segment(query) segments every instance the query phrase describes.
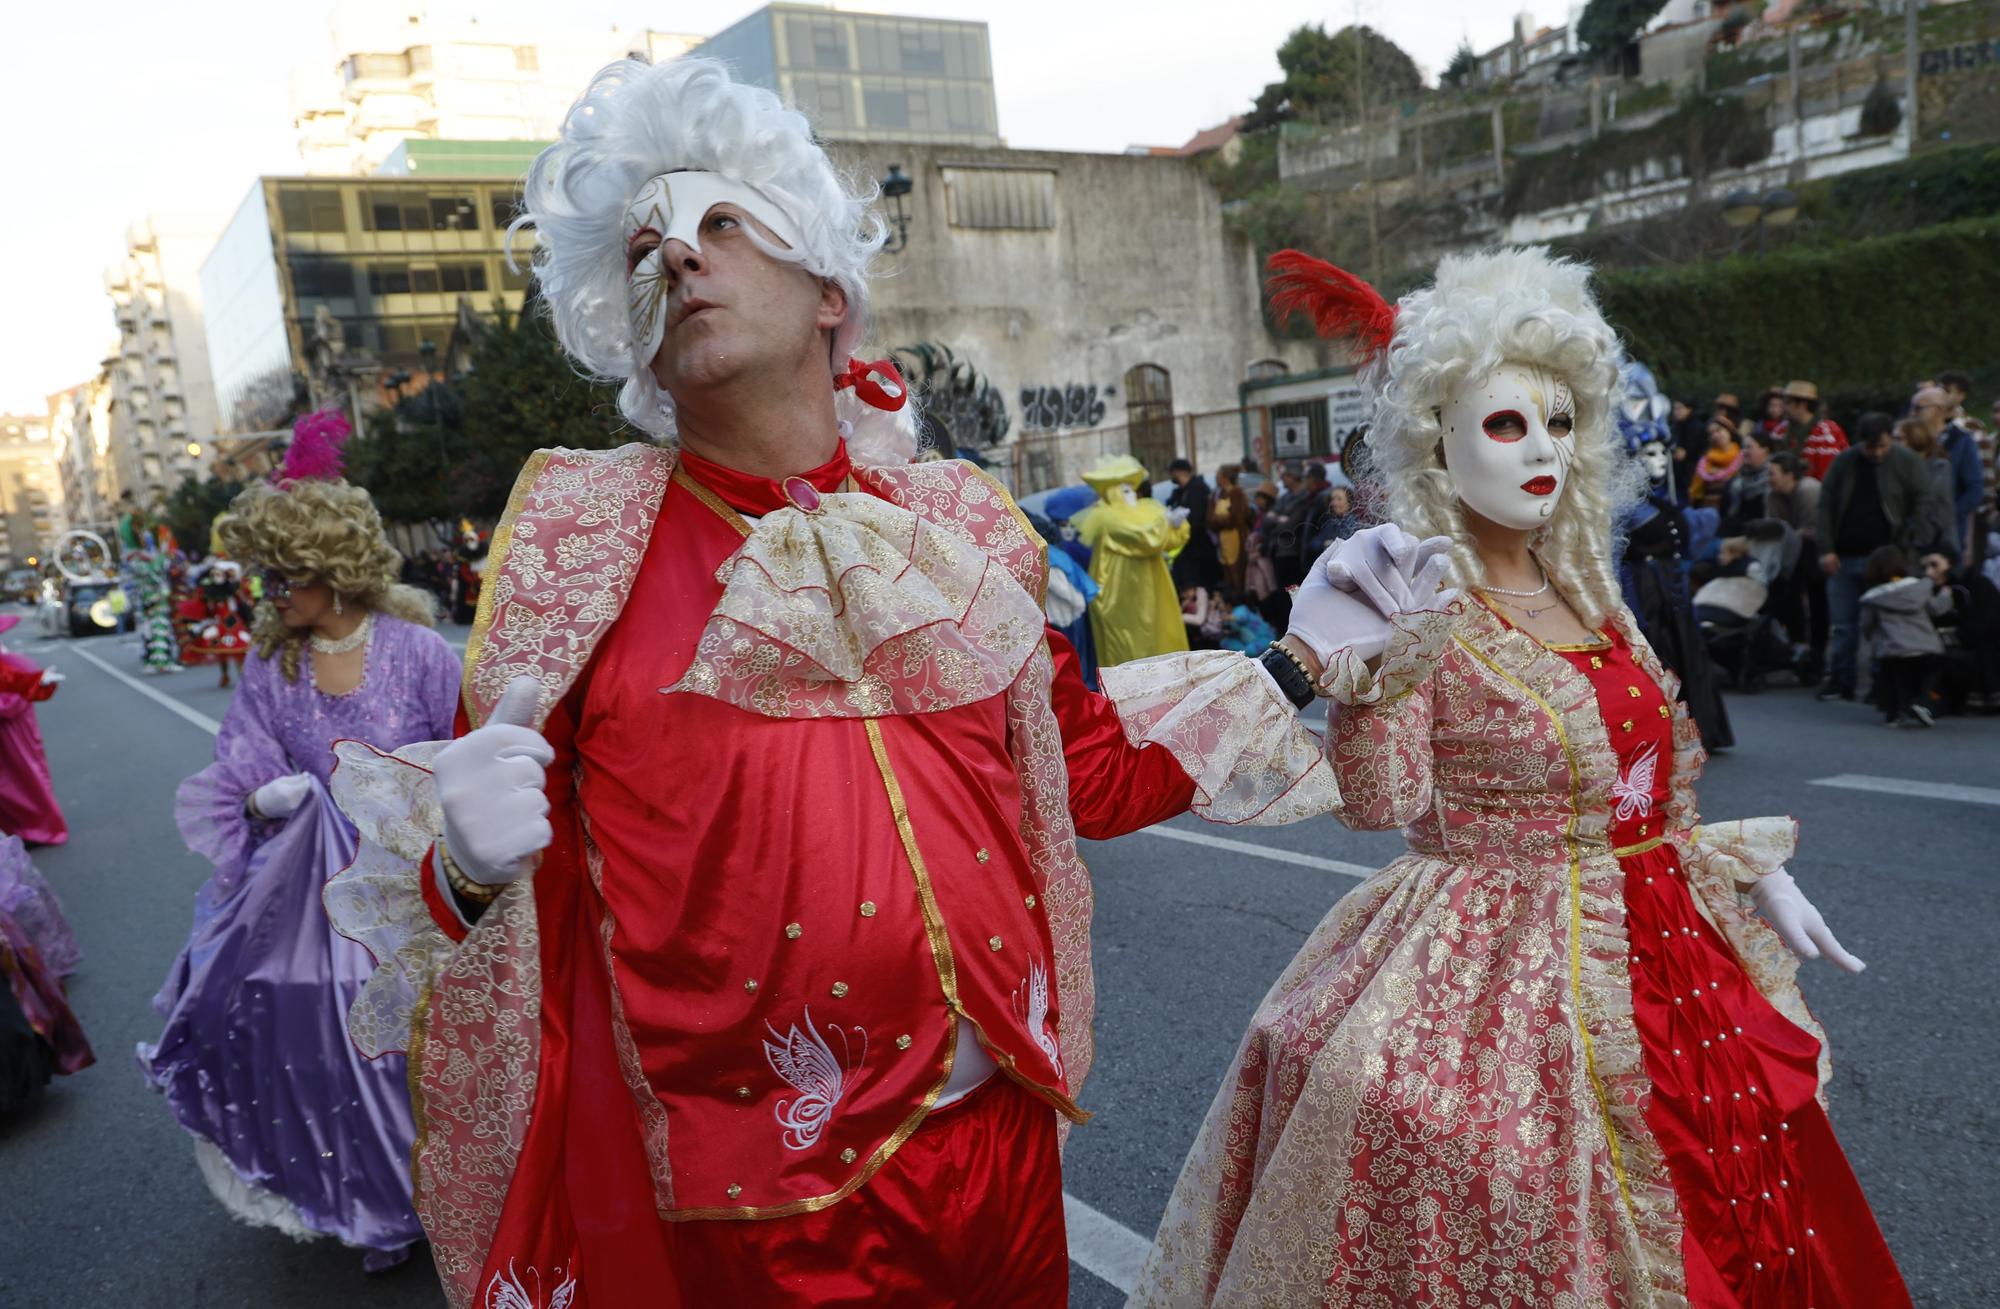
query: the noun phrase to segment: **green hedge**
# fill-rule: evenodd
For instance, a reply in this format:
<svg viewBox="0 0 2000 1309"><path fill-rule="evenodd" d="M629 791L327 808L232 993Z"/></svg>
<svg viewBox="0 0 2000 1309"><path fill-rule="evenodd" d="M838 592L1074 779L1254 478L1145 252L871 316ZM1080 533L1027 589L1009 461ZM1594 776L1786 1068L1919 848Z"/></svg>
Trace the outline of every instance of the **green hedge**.
<svg viewBox="0 0 2000 1309"><path fill-rule="evenodd" d="M1989 216L1829 248L1809 247L1695 265L1600 273L1597 284L1603 308L1633 357L1652 365L1666 391L1700 404L1719 391L1736 391L1748 405L1770 383L1799 378L1815 381L1835 417L1847 428L1863 409L1900 406L1915 380L1955 366L1972 373L1980 401L2000 391L2000 220Z"/></svg>

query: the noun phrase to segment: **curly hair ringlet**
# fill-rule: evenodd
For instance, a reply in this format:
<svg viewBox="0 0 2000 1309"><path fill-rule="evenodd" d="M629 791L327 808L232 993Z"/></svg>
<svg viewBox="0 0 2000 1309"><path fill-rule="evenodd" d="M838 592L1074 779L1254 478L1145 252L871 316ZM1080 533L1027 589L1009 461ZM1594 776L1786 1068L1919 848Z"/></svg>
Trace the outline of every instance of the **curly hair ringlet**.
<svg viewBox="0 0 2000 1309"><path fill-rule="evenodd" d="M1611 428L1622 350L1589 289L1590 268L1533 246L1441 258L1433 284L1401 298L1389 349L1364 363L1361 381L1377 394L1373 420L1366 439L1390 491L1392 518L1419 537L1442 535L1451 539L1449 584L1470 589L1486 579L1442 456L1440 412L1450 397L1507 364L1543 370L1566 381L1575 400L1574 455L1568 485L1549 522L1538 534L1536 553L1587 625L1598 628L1623 605L1614 557L1613 530L1625 506L1644 498L1644 474L1636 460L1627 459Z"/></svg>
<svg viewBox="0 0 2000 1309"><path fill-rule="evenodd" d="M343 480L300 480L281 487L261 481L241 492L215 526L221 547L235 558L274 570L292 579L326 584L342 599L386 615L428 627L435 626L434 604L427 594L397 581L403 556L387 540L379 513L366 491ZM259 656L268 659L277 651L284 678L296 682L308 631L287 628L269 603L258 605L251 634Z"/></svg>

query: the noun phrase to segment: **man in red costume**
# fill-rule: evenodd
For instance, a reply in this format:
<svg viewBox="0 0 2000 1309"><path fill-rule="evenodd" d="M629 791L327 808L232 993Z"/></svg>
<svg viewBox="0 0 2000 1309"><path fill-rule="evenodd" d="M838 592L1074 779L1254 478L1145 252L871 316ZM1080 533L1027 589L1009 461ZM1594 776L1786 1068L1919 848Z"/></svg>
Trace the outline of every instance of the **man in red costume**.
<svg viewBox="0 0 2000 1309"><path fill-rule="evenodd" d="M701 59L618 65L598 75L526 182L538 277L565 347L591 373L622 379L625 416L660 440L608 452L542 451L528 463L496 532L468 658L459 739L386 754L345 742L334 790L364 835L356 863L328 887L328 912L383 963L351 1022L363 1050L409 1049L417 1113L416 1196L452 1306L826 1305L1063 1305L1068 1285L1058 1145L1091 1060L1090 886L1074 841L1130 832L1211 800L1167 750L1133 745L1111 702L1085 689L1068 645L1043 625L1044 547L1002 488L962 462L912 464L906 399L893 367L851 360L866 321L866 263L882 238L794 112ZM1273 651L1208 679L1208 725L1290 718L1288 655ZM1239 802L1261 779L1226 779Z"/></svg>

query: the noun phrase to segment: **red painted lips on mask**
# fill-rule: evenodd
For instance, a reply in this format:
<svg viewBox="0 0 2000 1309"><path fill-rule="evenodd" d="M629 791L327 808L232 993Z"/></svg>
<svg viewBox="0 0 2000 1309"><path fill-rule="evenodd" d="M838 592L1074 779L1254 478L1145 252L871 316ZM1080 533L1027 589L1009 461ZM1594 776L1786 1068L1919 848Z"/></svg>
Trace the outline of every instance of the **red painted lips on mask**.
<svg viewBox="0 0 2000 1309"><path fill-rule="evenodd" d="M1544 475L1532 479L1522 484L1522 490L1534 495L1549 495L1554 493L1557 488L1557 480L1552 476Z"/></svg>

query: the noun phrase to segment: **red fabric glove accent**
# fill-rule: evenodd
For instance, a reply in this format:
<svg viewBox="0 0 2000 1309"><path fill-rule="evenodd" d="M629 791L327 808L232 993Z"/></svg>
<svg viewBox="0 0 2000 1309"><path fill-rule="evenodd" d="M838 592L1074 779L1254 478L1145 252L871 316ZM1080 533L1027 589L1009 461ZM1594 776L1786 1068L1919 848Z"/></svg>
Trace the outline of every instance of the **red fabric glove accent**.
<svg viewBox="0 0 2000 1309"><path fill-rule="evenodd" d="M455 943L463 941L470 931L449 900L447 892L440 887L437 864L438 850L435 844L427 853L421 865L421 890L425 904L435 924Z"/></svg>

